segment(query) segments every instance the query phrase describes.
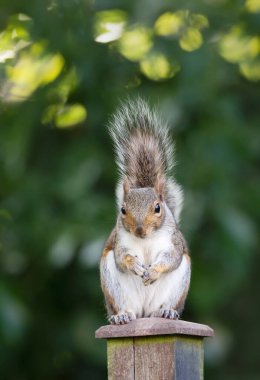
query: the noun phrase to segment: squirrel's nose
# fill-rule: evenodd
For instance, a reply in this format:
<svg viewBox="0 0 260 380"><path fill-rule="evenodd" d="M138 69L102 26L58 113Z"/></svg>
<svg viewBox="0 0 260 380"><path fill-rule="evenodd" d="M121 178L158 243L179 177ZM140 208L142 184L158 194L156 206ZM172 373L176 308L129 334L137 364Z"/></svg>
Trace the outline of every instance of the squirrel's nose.
<svg viewBox="0 0 260 380"><path fill-rule="evenodd" d="M135 232L137 236L142 236L144 233L143 226L141 224L137 224L136 227L136 228Z"/></svg>

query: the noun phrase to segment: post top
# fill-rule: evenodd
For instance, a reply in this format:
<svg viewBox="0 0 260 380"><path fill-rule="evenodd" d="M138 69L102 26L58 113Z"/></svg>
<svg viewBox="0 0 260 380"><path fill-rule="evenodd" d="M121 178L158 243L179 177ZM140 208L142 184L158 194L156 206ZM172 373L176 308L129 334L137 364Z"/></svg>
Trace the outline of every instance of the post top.
<svg viewBox="0 0 260 380"><path fill-rule="evenodd" d="M108 325L100 327L96 332L95 335L96 338L110 338L131 337L144 336L167 335L185 335L203 337L210 337L214 335L214 331L209 326L201 324L179 320L174 320L159 318L140 318L135 320L134 320L127 324L123 325Z"/></svg>

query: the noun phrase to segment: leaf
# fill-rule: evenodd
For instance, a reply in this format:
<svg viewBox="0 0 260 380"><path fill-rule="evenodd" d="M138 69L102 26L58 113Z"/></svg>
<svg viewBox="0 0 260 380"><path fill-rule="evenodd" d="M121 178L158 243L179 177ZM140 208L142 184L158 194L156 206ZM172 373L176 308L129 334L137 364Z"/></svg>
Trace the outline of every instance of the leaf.
<svg viewBox="0 0 260 380"><path fill-rule="evenodd" d="M81 123L86 119L87 115L87 111L83 105L79 104L75 104L73 105L69 105L65 106L58 111L54 118L56 126L59 128L69 128Z"/></svg>

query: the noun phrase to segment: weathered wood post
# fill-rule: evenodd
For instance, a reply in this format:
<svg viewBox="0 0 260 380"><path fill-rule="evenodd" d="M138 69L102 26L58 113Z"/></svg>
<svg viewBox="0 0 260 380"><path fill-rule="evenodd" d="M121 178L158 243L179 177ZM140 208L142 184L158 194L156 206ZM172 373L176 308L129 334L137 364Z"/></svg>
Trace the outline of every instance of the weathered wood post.
<svg viewBox="0 0 260 380"><path fill-rule="evenodd" d="M209 326L179 320L175 321L161 318L141 318L124 325L109 325L99 328L96 332L96 338L107 338L108 380L203 380L203 363L204 357L203 338L214 336L213 330Z"/></svg>

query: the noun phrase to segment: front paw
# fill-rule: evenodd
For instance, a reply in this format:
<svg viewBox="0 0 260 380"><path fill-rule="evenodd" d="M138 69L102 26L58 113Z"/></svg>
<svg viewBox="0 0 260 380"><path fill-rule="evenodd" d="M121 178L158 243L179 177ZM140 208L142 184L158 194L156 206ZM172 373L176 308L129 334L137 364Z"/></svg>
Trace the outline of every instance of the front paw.
<svg viewBox="0 0 260 380"><path fill-rule="evenodd" d="M143 277L145 272L146 272L146 268L138 258L137 256L135 257L134 258L133 267L132 269L133 273L141 277Z"/></svg>
<svg viewBox="0 0 260 380"><path fill-rule="evenodd" d="M149 285L155 282L160 277L161 273L156 270L155 268L151 267L144 272L143 278L143 282L145 286Z"/></svg>
<svg viewBox="0 0 260 380"><path fill-rule="evenodd" d="M126 324L135 319L136 319L136 316L131 312L119 312L118 314L114 315L112 315L109 319L109 321L111 324L120 325Z"/></svg>

